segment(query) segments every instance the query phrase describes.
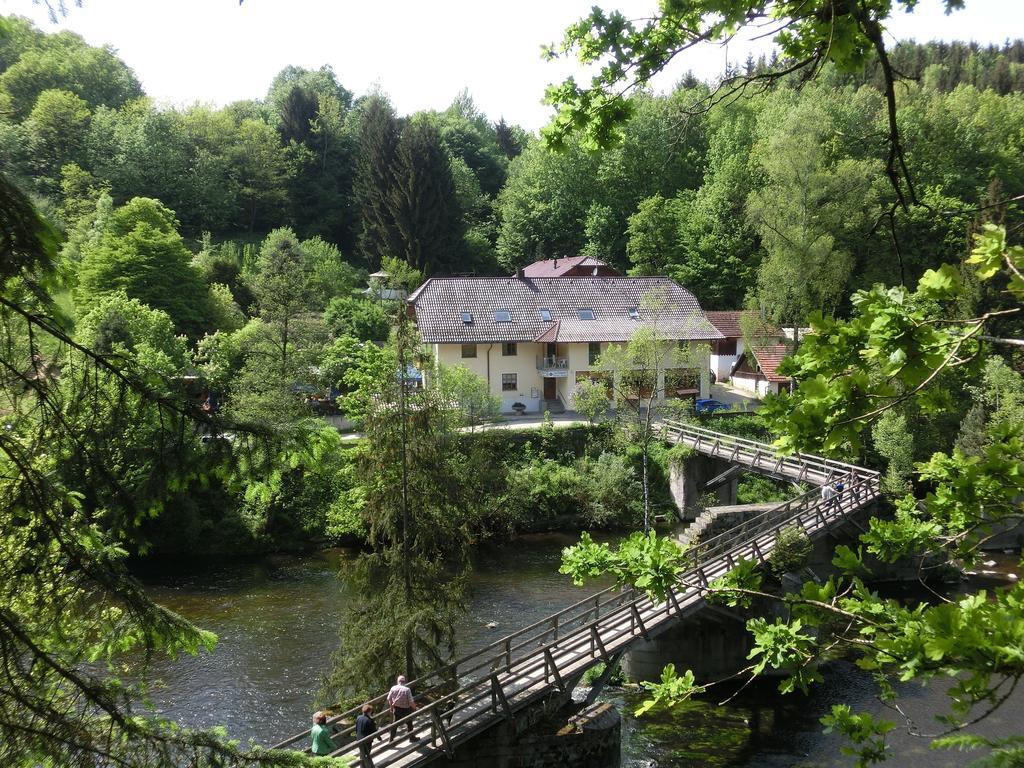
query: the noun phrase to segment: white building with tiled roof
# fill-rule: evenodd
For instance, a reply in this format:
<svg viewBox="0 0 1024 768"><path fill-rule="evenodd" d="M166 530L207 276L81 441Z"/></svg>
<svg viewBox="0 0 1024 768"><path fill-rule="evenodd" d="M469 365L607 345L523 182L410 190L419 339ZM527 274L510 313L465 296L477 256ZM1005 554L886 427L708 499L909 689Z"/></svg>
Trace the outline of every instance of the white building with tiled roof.
<svg viewBox="0 0 1024 768"><path fill-rule="evenodd" d="M487 381L492 392L501 397L504 411L511 412L517 402L533 413L556 404L571 408L576 384L595 375L594 361L609 345L626 343L643 324L657 323L659 336L693 346L722 338L722 334L709 323L692 293L665 277L569 277L535 278L513 276L486 278L458 277L431 278L407 298L423 342L431 347L435 360L448 366L463 365ZM707 362L692 370L688 386L677 386L663 396L707 396ZM651 295L662 297L657 312L645 308Z"/></svg>
<svg viewBox="0 0 1024 768"><path fill-rule="evenodd" d="M744 356L737 361L731 372L731 381L734 387L750 391L762 398L767 394L779 394L780 390L789 389L793 383L791 379L778 373L778 366L791 350L784 344L772 344L763 346L754 346L749 349L750 356Z"/></svg>

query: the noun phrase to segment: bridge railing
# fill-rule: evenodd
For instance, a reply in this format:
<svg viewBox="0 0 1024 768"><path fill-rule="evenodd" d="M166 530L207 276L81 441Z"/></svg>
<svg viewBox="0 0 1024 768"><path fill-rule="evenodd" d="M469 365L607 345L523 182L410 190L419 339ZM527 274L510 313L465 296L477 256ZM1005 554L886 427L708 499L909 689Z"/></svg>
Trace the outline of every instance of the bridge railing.
<svg viewBox="0 0 1024 768"><path fill-rule="evenodd" d="M488 699L493 710L510 712L505 688L498 682L498 675L526 678L543 673L543 678L561 682L553 654L562 656L575 649L585 649L589 663L596 663L602 656L601 630L629 625L631 633L644 626L643 615L660 623L674 604L678 611L678 595L671 589L665 605L657 606L646 596L612 586L408 683L422 701L434 698L412 715L382 728L380 734L395 733L411 720L418 721L414 733L447 743L447 727L461 716L469 717ZM774 547L777 532L799 520L805 529L829 525L837 518L879 496L878 473L858 467L815 457L819 464L828 465L844 480L845 490L835 499L822 499L817 488L780 504L731 530L697 543L690 555L700 561L680 577L681 585L706 584L734 567L741 557L764 562ZM328 719L340 741L347 741L337 755L370 740L352 741L358 706ZM307 730L273 746L277 749L293 748L309 735ZM368 700L377 710L385 707L386 694ZM717 438L731 437L682 424L686 431L701 431ZM736 438L765 452L767 446ZM401 754L413 751L418 746L412 742Z"/></svg>
<svg viewBox="0 0 1024 768"><path fill-rule="evenodd" d="M801 453L782 455L766 444L740 437L716 432L694 425L673 420L663 420L663 429L666 437L676 440L684 438L698 450L729 460L747 462L765 469L788 467L794 468L807 479L814 480L808 473L812 472L825 481L830 481L839 476L853 472L859 474L878 474L873 471L844 462Z"/></svg>

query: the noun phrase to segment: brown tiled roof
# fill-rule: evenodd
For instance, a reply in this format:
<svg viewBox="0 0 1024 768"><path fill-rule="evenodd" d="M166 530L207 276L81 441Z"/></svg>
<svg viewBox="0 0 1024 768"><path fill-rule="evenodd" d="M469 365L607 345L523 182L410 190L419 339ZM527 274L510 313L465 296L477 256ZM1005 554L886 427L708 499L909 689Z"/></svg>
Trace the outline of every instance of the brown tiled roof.
<svg viewBox="0 0 1024 768"><path fill-rule="evenodd" d="M600 341L627 341L643 322L653 320L652 312L643 308L645 297L653 293L664 293L665 305L658 315L659 331L667 338L705 340L723 338L707 320L692 293L665 277L615 277L516 278L512 277L488 278L449 277L429 279L407 299L414 308L417 322L424 343L480 343L554 341L566 343ZM495 312L499 310L509 311L510 321L496 322ZM592 309L595 320L582 320L578 314L581 309ZM549 310L551 322L542 320L541 309ZM638 319L630 318L630 309L638 309ZM471 314L472 321L464 324L462 314Z"/></svg>
<svg viewBox="0 0 1024 768"><path fill-rule="evenodd" d="M562 277L570 274L591 276L596 268L598 276L605 276L620 275L618 271L601 260L586 256L577 256L573 257L563 257L535 262L522 268L523 276L528 277Z"/></svg>
<svg viewBox="0 0 1024 768"><path fill-rule="evenodd" d="M751 351L766 379L771 382L789 382L789 377L779 375L777 369L783 358L789 354L788 348L782 344L762 347L752 347Z"/></svg>
<svg viewBox="0 0 1024 768"><path fill-rule="evenodd" d="M742 338L741 318L745 316L759 318L758 313L748 310L733 310L731 311L709 311L705 313L709 321L727 338ZM764 335L781 338L782 334L781 330L762 321L762 326L758 331Z"/></svg>

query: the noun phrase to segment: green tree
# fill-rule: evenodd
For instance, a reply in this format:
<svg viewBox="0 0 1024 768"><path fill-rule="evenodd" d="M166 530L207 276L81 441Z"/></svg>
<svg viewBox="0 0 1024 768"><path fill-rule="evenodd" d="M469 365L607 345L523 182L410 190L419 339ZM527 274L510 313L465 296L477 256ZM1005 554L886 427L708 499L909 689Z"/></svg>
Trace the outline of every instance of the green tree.
<svg viewBox="0 0 1024 768"><path fill-rule="evenodd" d="M272 118L286 141L307 142L312 138L322 101L326 97L335 98L342 109L348 109L352 102L352 93L339 84L332 68L327 64L314 71L289 65L276 74L269 87L265 101L269 108Z"/></svg>
<svg viewBox="0 0 1024 768"><path fill-rule="evenodd" d="M288 194L295 228L305 237L316 235L338 243L347 251L355 247L353 187L355 164L353 137L345 128L346 117L352 105L352 94L340 84L329 65L314 71L288 65L274 77L266 98L272 124L276 126L295 163L296 171L290 180Z"/></svg>
<svg viewBox="0 0 1024 768"><path fill-rule="evenodd" d="M163 373L172 371L181 347L166 316L123 297L106 298L80 330L80 341L72 340L50 321L56 235L7 179L0 182L0 337L5 374L0 392L6 419L0 445L0 656L7 673L0 694L0 756L10 765L115 763L130 768L165 764L246 762L265 766L310 764L304 756L240 750L219 733L188 731L156 715L143 702L143 692L123 675L129 665L136 675L153 654L177 655L212 648L216 638L152 602L125 565L126 542L119 534L136 529L161 509L162 501L203 467L188 463L187 441L197 437L195 422ZM126 355L113 361L80 342L103 337ZM148 369L160 356L171 365L163 370ZM124 322L106 323L114 306Z"/></svg>
<svg viewBox="0 0 1024 768"><path fill-rule="evenodd" d="M698 296L704 309L734 309L741 306L748 293L754 286L762 254L758 237L746 214L745 207L749 194L761 184L759 176L750 166L758 104L752 99L720 105L709 113L709 144L704 182L695 194L680 193L676 206L679 216L679 255L676 264L667 273Z"/></svg>
<svg viewBox="0 0 1024 768"><path fill-rule="evenodd" d="M376 270L385 256L396 257L401 253L397 231L393 219L389 202L392 188L395 183L395 169L400 129L393 108L386 98L378 94L372 94L354 112L357 154L354 189L360 222L358 238L358 249L361 257L367 266Z"/></svg>
<svg viewBox="0 0 1024 768"><path fill-rule="evenodd" d="M609 388L605 382L596 380L585 380L577 384L573 396L573 409L585 416L590 424L594 424L599 418L608 412L610 403Z"/></svg>
<svg viewBox="0 0 1024 768"><path fill-rule="evenodd" d="M458 415L439 388L410 389L405 375L412 350L412 332L404 312L398 312L395 345L366 357L345 375L352 388L346 412L360 412L367 439L360 453L360 469L365 480L368 541L373 551L361 556L355 570L363 596L342 623L340 649L321 697L332 702L378 690L401 668L412 679L419 671L446 663L454 654L454 624L462 608L469 548L468 524L476 501L474 474L481 465L462 450L455 431Z"/></svg>
<svg viewBox="0 0 1024 768"><path fill-rule="evenodd" d="M588 147L609 147L621 141L625 122L636 112L636 103L628 98L632 91L644 85L681 53L703 44L728 41L740 29L784 19L788 22L771 33L785 65L773 70L745 74L727 73L719 89L733 94L750 82L773 83L795 73L817 74L828 62L841 72L858 72L873 55L881 68L886 107L886 173L902 206L917 201L915 188L907 173L906 156L897 123L895 75L884 39L884 22L896 8L913 9L914 2L906 0L883 0L869 5L855 4L836 9L829 0L758 2L733 2L729 0L705 0L683 5L667 5L639 22L630 21L622 13L594 7L589 16L569 27L560 45L547 48L548 57L577 55L581 63L597 65L589 86L579 86L573 77L548 88L545 98L558 109L554 118L542 132L548 145L562 150L575 135ZM962 0L946 0L947 11L962 7ZM705 108L716 100L707 99Z"/></svg>
<svg viewBox="0 0 1024 768"><path fill-rule="evenodd" d="M390 316L379 303L364 298L346 297L336 297L330 301L324 313L324 321L335 337L350 336L361 341L373 341L381 343L387 341L391 326Z"/></svg>
<svg viewBox="0 0 1024 768"><path fill-rule="evenodd" d="M632 265L630 275L667 275L669 265L674 265L678 260L678 234L680 214L679 206L687 203L679 198L667 200L659 194L640 202L637 211L630 217L627 232L628 238L626 253Z"/></svg>
<svg viewBox="0 0 1024 768"><path fill-rule="evenodd" d="M209 288L210 305L209 310L209 323L215 330L230 331L237 330L246 324L246 316L235 300L229 287L219 283L212 283Z"/></svg>
<svg viewBox="0 0 1024 768"><path fill-rule="evenodd" d="M238 173L239 194L244 206L244 217L238 222L251 232L265 230L280 223L280 211L288 202L287 188L295 170L281 145L277 134L272 127L262 121L248 119L242 121L238 128L238 140L232 147L231 160Z"/></svg>
<svg viewBox="0 0 1024 768"><path fill-rule="evenodd" d="M565 154L556 154L545 151L541 145L530 145L510 165L508 182L498 197L501 226L497 242L497 252L503 266L510 270L538 259L580 253L585 245L584 225L591 200L595 197L597 158L574 148Z"/></svg>
<svg viewBox="0 0 1024 768"><path fill-rule="evenodd" d="M177 328L191 337L197 337L206 327L208 320L208 291L191 264L191 256L178 233L174 213L158 201L146 198L135 198L111 213L96 241L83 245L75 298L79 307L87 307L99 297L121 292L169 315Z"/></svg>
<svg viewBox="0 0 1024 768"><path fill-rule="evenodd" d="M780 325L801 326L811 311L834 312L844 292L853 269L853 255L840 244L864 228L872 205L871 184L874 166L853 160L843 160L830 168L823 155L822 136L824 116L810 105L792 112L781 132L775 135L762 150L761 159L768 181L765 187L754 192L748 200L748 211L760 234L767 256L761 265L758 278L757 301L767 320Z"/></svg>
<svg viewBox="0 0 1024 768"><path fill-rule="evenodd" d="M457 412L455 423L459 426L475 427L486 423L501 420L501 398L491 393L487 382L464 366L438 366L433 373L430 386L440 389L438 396L450 404Z"/></svg>
<svg viewBox="0 0 1024 768"><path fill-rule="evenodd" d="M394 255L402 258L413 267L427 275L459 271L460 265L451 258L461 236L460 215L448 158L442 146L439 132L427 119L417 119L404 126L395 154L393 185L389 188L388 207L397 234L399 250Z"/></svg>
<svg viewBox="0 0 1024 768"><path fill-rule="evenodd" d="M273 374L282 382L289 384L295 372L294 361L290 359L294 344L293 335L303 316L307 314L310 296L309 270L305 251L291 229L283 228L272 231L263 242L254 275L251 280L251 288L255 297L260 318L271 331L273 345L276 351Z"/></svg>
<svg viewBox="0 0 1024 768"><path fill-rule="evenodd" d="M83 161L90 113L86 102L70 92L57 90L47 90L40 94L31 112L24 122L23 127L30 167L41 190L54 195L61 185L61 170L67 163Z"/></svg>
<svg viewBox="0 0 1024 768"><path fill-rule="evenodd" d="M914 438L913 433L908 430L908 422L904 415L895 411L887 411L872 428L872 440L876 451L887 461L886 472L883 481L883 491L896 497L901 497L911 490L910 481L914 467L913 456Z"/></svg>
<svg viewBox="0 0 1024 768"><path fill-rule="evenodd" d="M84 100L90 109L102 106L116 108L142 95L141 87L133 72L114 53L110 47L97 48L87 45L81 37L71 32L64 31L41 39L38 46L25 49L17 61L0 73L0 91L6 95L12 116L16 120L24 120L33 109L39 96L46 90L57 89L70 92Z"/></svg>
<svg viewBox="0 0 1024 768"><path fill-rule="evenodd" d="M706 351L691 345L683 349L677 340L666 336L662 316L666 300L664 295L654 294L646 296L639 309L642 322L626 344L609 344L596 361L595 368L603 373L605 382L611 388L617 416L626 430L625 435L630 444L639 448L641 458L643 501L643 533L648 534L651 522L651 447L660 439L656 423L661 416L674 410L673 404L664 397L673 377L682 369L691 369L694 376L701 375L701 357Z"/></svg>
<svg viewBox="0 0 1024 768"><path fill-rule="evenodd" d="M318 308L325 308L334 297L348 297L364 284L364 273L345 260L340 250L334 245L317 237L302 242L302 246L306 253L310 271L311 306Z"/></svg>

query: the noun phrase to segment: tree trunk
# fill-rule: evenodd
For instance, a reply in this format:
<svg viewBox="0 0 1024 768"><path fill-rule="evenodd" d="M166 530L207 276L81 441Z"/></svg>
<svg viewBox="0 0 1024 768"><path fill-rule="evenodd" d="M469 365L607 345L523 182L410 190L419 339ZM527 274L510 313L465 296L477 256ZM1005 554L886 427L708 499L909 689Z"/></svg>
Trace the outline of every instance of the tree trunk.
<svg viewBox="0 0 1024 768"><path fill-rule="evenodd" d="M408 490L408 462L407 451L408 429L406 395L406 319L401 306L399 310L397 338L399 370L399 413L401 420L401 435L402 487L401 491L402 507L402 537L404 594L407 610L413 610L413 594L411 578L410 525ZM413 639L411 631L405 639L405 663L407 679L411 680L415 678L413 651Z"/></svg>
<svg viewBox="0 0 1024 768"><path fill-rule="evenodd" d="M650 506L649 491L648 468L649 438L649 434L643 443L642 466L642 480L644 500L643 525L644 534L648 535L650 524Z"/></svg>

